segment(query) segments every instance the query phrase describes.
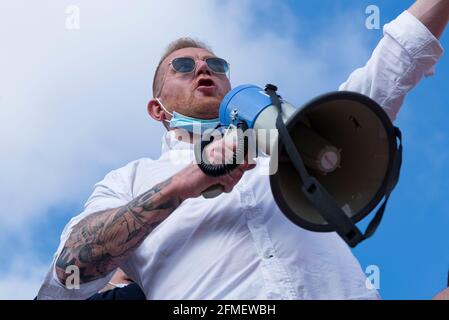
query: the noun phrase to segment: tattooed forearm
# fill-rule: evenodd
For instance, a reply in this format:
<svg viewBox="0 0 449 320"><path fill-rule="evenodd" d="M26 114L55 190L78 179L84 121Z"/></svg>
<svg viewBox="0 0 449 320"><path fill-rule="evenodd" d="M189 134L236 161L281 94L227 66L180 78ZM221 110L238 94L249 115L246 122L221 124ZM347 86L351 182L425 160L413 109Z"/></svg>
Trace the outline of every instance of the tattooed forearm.
<svg viewBox="0 0 449 320"><path fill-rule="evenodd" d="M171 179L168 179L139 196L123 207L96 212L81 220L73 229L56 263L56 269L59 279L64 283L67 276L66 269L69 265L76 265L80 271L80 283L88 282L100 278L110 272L127 259L135 248L139 246L149 233L179 206L180 201L170 189Z"/></svg>

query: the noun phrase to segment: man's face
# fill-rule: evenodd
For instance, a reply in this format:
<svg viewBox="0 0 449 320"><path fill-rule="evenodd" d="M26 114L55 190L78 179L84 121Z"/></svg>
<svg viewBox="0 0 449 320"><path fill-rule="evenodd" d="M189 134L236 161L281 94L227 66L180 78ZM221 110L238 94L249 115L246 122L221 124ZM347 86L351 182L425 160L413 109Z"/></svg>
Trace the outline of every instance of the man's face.
<svg viewBox="0 0 449 320"><path fill-rule="evenodd" d="M205 119L209 119L218 117L218 111L220 103L224 96L231 88L229 79L226 75L214 73L206 64L205 59L214 55L207 50L198 48L186 48L175 51L171 54L163 61L159 72L163 75L165 74L165 80L162 76L163 85L162 90L159 95L164 105L170 112L177 111L187 116ZM176 72L169 64L174 58L190 56L195 59L196 65L194 72L186 74Z"/></svg>

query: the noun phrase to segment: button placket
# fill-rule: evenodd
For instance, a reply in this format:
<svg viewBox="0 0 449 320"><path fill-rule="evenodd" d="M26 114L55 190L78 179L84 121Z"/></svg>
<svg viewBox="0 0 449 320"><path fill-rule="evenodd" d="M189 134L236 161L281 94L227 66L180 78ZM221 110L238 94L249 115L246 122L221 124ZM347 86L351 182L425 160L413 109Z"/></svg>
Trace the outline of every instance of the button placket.
<svg viewBox="0 0 449 320"><path fill-rule="evenodd" d="M239 186L241 199L242 212L245 214L248 228L251 234L257 251L262 261L262 273L266 284L267 294L268 297L275 297L278 299L294 299L295 295L290 284L291 282L285 272L281 262L276 257L274 246L269 236L265 223L266 218L263 210L257 200L252 189L243 184Z"/></svg>

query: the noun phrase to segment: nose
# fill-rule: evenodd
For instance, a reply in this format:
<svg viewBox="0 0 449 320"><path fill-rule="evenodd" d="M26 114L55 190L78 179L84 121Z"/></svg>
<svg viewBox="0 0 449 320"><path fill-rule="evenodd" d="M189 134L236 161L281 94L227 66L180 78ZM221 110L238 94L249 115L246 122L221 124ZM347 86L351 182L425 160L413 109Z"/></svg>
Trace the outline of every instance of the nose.
<svg viewBox="0 0 449 320"><path fill-rule="evenodd" d="M202 74L211 75L212 73L208 66L206 62L202 60L197 60L196 72L195 76L197 77Z"/></svg>

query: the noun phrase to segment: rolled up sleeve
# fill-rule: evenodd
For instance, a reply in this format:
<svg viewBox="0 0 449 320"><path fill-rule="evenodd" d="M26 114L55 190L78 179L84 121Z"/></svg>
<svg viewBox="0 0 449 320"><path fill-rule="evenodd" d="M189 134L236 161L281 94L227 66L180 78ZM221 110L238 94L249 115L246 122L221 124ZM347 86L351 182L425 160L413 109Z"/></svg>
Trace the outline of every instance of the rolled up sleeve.
<svg viewBox="0 0 449 320"><path fill-rule="evenodd" d="M112 171L101 181L95 184L93 192L85 204L83 212L77 216L71 219L65 227L61 235L60 244L53 258L50 269L45 278L44 282L39 291L37 298L39 300L44 300L55 299L59 300L72 299L86 299L96 293L106 285L114 273L112 272L99 279L85 283L81 283L78 288L69 288L60 282L56 273L56 262L66 243L74 227L83 219L89 215L102 210L116 208L122 206L130 201L130 196L126 190L125 184L118 171Z"/></svg>
<svg viewBox="0 0 449 320"><path fill-rule="evenodd" d="M379 43L365 66L354 71L344 83L340 86L338 90L354 91L367 95L381 105L387 113L392 121L395 120L406 94L425 76L431 76L435 71L435 65L444 52L437 38L415 17L407 11L404 12L391 22L385 25L383 31L384 36Z"/></svg>

